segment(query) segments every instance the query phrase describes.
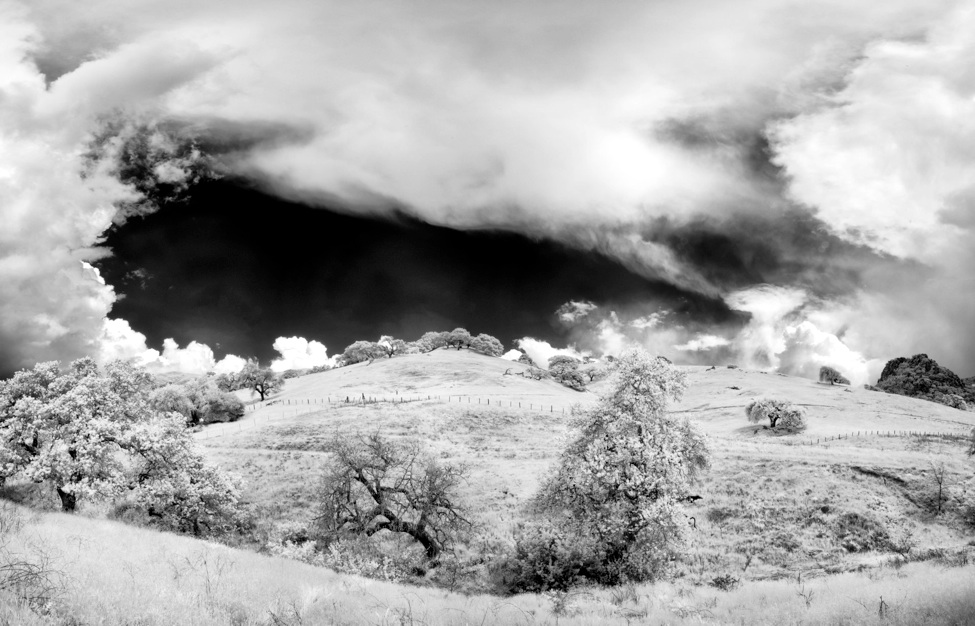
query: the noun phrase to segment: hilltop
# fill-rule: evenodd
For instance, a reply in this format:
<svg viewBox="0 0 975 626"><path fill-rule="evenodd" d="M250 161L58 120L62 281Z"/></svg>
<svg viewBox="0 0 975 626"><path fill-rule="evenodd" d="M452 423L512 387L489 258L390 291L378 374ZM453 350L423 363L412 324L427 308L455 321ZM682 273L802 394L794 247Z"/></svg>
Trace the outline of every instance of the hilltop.
<svg viewBox="0 0 975 626"><path fill-rule="evenodd" d="M348 397L353 400L362 395L379 398L435 396L473 396L505 402L533 399L535 404L554 405L561 408L580 402L585 403L596 400L591 392L576 392L550 380L534 381L517 375L529 369L526 365L465 350L442 348L427 353L398 356L394 358L363 362L288 380L283 390L273 398L271 402L328 398L334 401ZM249 398L249 394L243 390L244 397Z"/></svg>

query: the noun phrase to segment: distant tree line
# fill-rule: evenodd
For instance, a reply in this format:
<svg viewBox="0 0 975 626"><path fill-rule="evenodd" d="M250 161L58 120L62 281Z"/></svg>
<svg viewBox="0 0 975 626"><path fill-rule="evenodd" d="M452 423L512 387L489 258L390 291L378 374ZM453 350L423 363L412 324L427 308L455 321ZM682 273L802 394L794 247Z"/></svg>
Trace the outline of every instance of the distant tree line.
<svg viewBox="0 0 975 626"><path fill-rule="evenodd" d="M464 349L494 357L500 357L504 352L504 346L496 337L482 333L474 336L464 328L457 328L451 331L433 331L425 333L415 341L410 342L388 335L384 335L374 342L361 340L348 345L336 361L338 366L349 365L402 355L427 353L442 348Z"/></svg>

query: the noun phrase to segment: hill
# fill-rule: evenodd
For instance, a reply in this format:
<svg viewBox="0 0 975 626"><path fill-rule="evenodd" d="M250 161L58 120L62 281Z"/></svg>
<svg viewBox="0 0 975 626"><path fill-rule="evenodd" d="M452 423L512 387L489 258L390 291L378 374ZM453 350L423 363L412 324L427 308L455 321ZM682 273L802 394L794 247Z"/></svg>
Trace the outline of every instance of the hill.
<svg viewBox="0 0 975 626"><path fill-rule="evenodd" d="M431 584L426 578L387 573L383 582L103 521L44 514L31 527L33 539L63 548L59 562L77 587L71 600L80 616L109 614L108 623L504 623L629 623L636 618L661 623L901 623L962 623L975 613L975 568L966 564L975 558L975 483L971 460L964 455L965 438L975 424L975 414L917 399L738 368L686 367L689 390L673 409L710 435L714 465L687 511L693 539L690 549L676 564L676 582L615 590L591 590L568 596L527 595L503 599L481 595L467 596L395 583ZM572 406L592 404L597 393L572 391L551 381L536 381L516 376L525 366L465 351L439 350L432 353L378 360L289 380L282 393L252 407L240 423L205 426L195 437L212 460L246 478L245 497L254 504L271 545L284 532L312 523L327 443L338 434L381 431L392 438L419 438L437 458L469 465L470 475L462 496L474 513L484 548L509 542L527 501L563 446ZM800 435L779 436L745 420L744 405L760 396L788 399L807 408L809 429ZM890 604L883 620L877 618L880 595ZM381 567L360 563L360 570L384 577ZM935 480L942 468L942 499ZM465 589L469 581L460 576L455 588Z"/></svg>
<svg viewBox="0 0 975 626"><path fill-rule="evenodd" d="M889 533L901 532L924 546L963 545L972 532L965 521L967 503L975 503L975 483L963 452L963 440L975 425L975 414L916 399L769 373L728 368L686 367L689 386L684 399L672 408L709 433L715 453L714 467L701 491L702 500L690 510L701 533L696 549L730 573L748 562L747 571L759 577L786 575L797 570L843 570L876 559L874 554L847 553L836 527L852 515L873 519ZM311 518L327 442L337 434L380 430L394 437L419 437L437 457L472 466L466 497L476 503L484 522L500 540L508 539L522 507L563 446L572 404L592 404L597 394L576 392L549 381L535 381L514 376L524 366L464 351L439 350L432 353L376 361L293 379L282 393L247 415L243 424L209 427L198 436L213 460L244 475L251 486L248 495L273 522L305 523ZM780 437L745 420L744 406L761 395L788 399L807 408L809 428L800 435ZM931 519L928 506L933 460L946 462L952 486L952 515ZM793 533L797 540L823 546L812 552L770 546L769 535ZM815 536L829 529L827 541Z"/></svg>
<svg viewBox="0 0 975 626"><path fill-rule="evenodd" d="M402 356L360 363L288 380L282 392L274 397L271 401L283 402L325 398L354 400L363 396L381 398L403 398L430 396L472 396L504 402L527 400L536 404L566 408L575 403L593 401L595 397L592 393L574 391L550 380L534 381L517 375L529 369L526 365L484 355L466 350L439 349L428 353Z"/></svg>

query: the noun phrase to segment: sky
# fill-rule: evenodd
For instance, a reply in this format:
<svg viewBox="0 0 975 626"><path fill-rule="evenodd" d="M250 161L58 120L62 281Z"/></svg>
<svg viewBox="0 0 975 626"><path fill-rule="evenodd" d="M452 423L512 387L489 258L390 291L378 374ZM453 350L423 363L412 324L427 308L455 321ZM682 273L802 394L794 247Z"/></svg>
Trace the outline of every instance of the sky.
<svg viewBox="0 0 975 626"><path fill-rule="evenodd" d="M252 356L283 369L323 364L353 341L463 326L543 356L557 350L597 355L617 353L634 342L682 364L732 363L809 377L830 364L858 383L875 380L887 359L923 351L964 377L974 375L975 258L975 2L954 0L804 0L559 2L215 0L204 3L187 0L0 0L0 374L47 360L127 358L161 371L230 371Z"/></svg>

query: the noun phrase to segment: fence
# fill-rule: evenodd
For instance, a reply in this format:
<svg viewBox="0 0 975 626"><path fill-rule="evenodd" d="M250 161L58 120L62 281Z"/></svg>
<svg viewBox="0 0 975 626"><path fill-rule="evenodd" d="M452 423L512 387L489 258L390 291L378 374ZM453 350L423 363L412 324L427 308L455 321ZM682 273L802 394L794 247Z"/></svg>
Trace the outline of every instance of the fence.
<svg viewBox="0 0 975 626"><path fill-rule="evenodd" d="M966 439L972 436L968 433L950 432L916 431L915 430L864 430L820 438L813 440L796 442L797 445L814 445L825 444L832 441L838 441L866 437L879 437L883 438L898 437L914 437L956 439Z"/></svg>
<svg viewBox="0 0 975 626"><path fill-rule="evenodd" d="M494 399L467 395L453 395L369 396L362 393L343 396L327 396L323 398L289 398L268 400L245 406L245 413L254 413L260 410L272 409L268 414L256 417L252 420L209 425L197 433L197 439L208 439L253 428L260 424L267 424L273 420L299 416L318 412L320 407L336 404L346 406L361 406L379 404L403 404L427 401L435 401L446 403L492 406L500 408L515 408L542 413L555 414L553 404ZM565 415L567 410L561 406L558 414Z"/></svg>
<svg viewBox="0 0 975 626"><path fill-rule="evenodd" d="M462 403L513 408L525 408L532 410L544 411L547 407L549 413L554 413L554 405L542 403L525 403L521 401L501 400L495 398L492 405L492 399L478 396L462 395L390 396L368 396L364 394L353 394L345 396L328 396L324 398L299 398L272 400L254 404L245 407L245 412L253 412L257 410L273 406L300 406L338 404L345 404L356 405L386 403L399 404L426 401L434 401ZM565 407L560 407L560 412L565 415Z"/></svg>
<svg viewBox="0 0 975 626"><path fill-rule="evenodd" d="M513 408L544 413L555 414L554 405L550 404L496 399L466 395L453 395L369 396L361 393L344 396L327 396L323 398L296 398L271 400L249 406L244 409L251 413L264 409L281 408L281 412L266 415L247 422L237 422L220 425L212 425L198 433L200 439L206 439L244 430L275 420L318 412L319 408L308 408L337 404L348 406L360 406L380 404L402 404L429 401ZM793 445L820 445L832 442L864 437L935 437L957 439L964 439L972 436L967 432L941 432L910 430L859 430L805 441L795 440ZM566 415L565 407L560 407L559 414ZM674 413L694 412L686 410Z"/></svg>

